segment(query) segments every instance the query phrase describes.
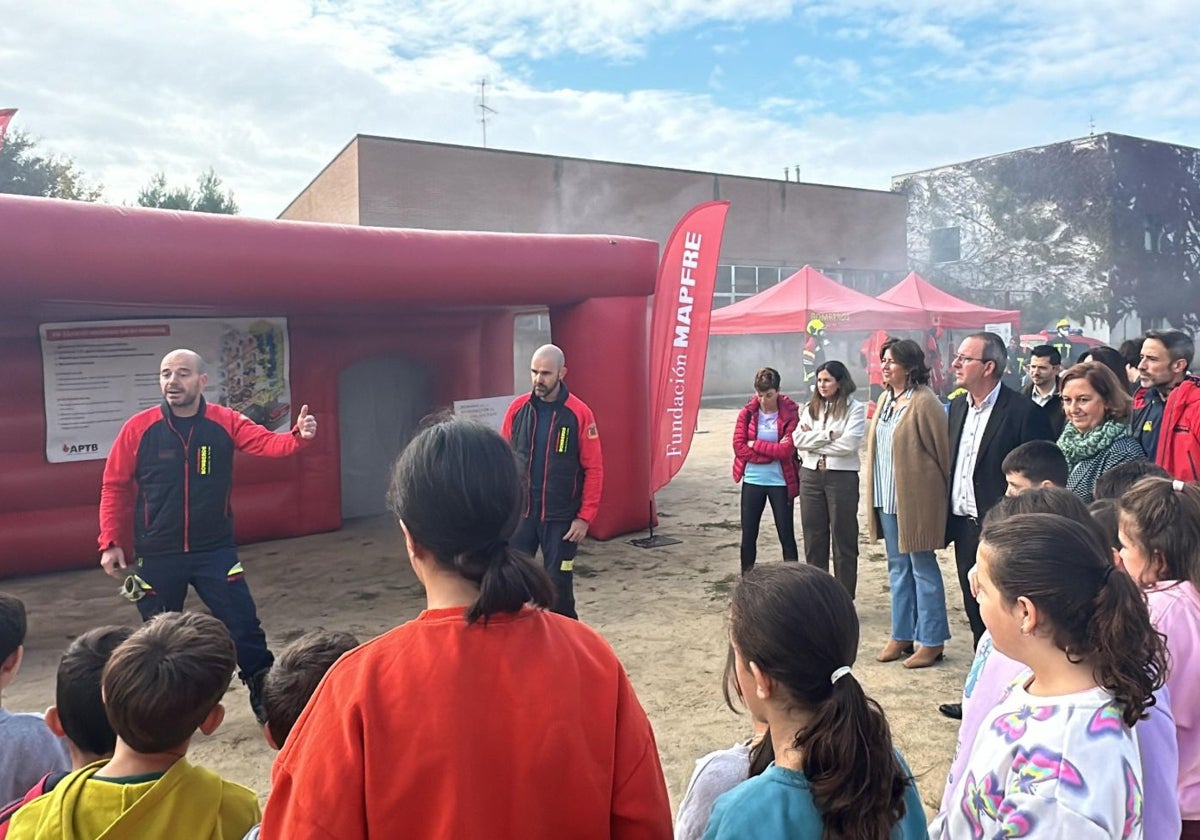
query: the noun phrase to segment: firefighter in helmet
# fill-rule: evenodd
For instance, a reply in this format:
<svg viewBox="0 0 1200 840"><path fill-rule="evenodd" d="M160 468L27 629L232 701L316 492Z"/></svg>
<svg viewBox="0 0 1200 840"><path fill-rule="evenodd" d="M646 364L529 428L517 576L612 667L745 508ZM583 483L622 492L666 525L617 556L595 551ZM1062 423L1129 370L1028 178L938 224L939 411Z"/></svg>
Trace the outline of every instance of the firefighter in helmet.
<svg viewBox="0 0 1200 840"><path fill-rule="evenodd" d="M810 394L815 381L816 370L826 360L825 347L825 323L819 318L815 317L807 324L807 333L803 354L804 384L806 389Z"/></svg>

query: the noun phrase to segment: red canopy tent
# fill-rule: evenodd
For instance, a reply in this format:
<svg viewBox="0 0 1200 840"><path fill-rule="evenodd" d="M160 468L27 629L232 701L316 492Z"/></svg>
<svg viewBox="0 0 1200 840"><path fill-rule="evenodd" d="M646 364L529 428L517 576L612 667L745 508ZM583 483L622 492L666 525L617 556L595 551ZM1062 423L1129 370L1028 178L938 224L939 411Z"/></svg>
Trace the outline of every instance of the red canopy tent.
<svg viewBox="0 0 1200 840"><path fill-rule="evenodd" d="M1000 310L979 306L958 298L936 287L915 272L911 272L904 280L878 296L877 300L923 310L928 314L931 324L948 329L983 329L987 324L1008 323L1013 325L1015 331L1020 322L1020 312L1016 310Z"/></svg>
<svg viewBox="0 0 1200 840"><path fill-rule="evenodd" d="M810 266L806 267L776 285L745 300L714 311L711 320L710 333L716 335L791 333L804 332L811 318L821 318L828 332L869 331L879 329L925 329L930 323L925 312L905 306L879 300L843 286Z"/></svg>

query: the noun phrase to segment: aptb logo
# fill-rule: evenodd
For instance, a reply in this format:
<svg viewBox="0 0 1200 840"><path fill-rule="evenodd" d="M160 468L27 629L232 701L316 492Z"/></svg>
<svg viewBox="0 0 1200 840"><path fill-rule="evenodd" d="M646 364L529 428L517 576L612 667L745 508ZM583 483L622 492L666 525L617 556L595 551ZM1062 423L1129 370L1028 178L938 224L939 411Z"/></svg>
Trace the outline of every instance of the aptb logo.
<svg viewBox="0 0 1200 840"><path fill-rule="evenodd" d="M74 454L93 453L98 452L99 445L95 443L86 443L82 444L75 444L71 445L65 444L62 447L62 451L66 454Z"/></svg>

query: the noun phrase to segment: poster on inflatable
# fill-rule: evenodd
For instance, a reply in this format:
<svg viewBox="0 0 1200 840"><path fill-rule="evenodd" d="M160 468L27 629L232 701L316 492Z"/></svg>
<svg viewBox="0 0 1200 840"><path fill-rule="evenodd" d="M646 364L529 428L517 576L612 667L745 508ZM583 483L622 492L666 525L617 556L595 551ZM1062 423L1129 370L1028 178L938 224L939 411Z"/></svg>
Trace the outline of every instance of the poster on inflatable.
<svg viewBox="0 0 1200 840"><path fill-rule="evenodd" d="M288 330L286 318L253 318L164 319L40 324L46 427L46 456L50 464L105 459L123 423L136 413L162 402L157 369L163 357L173 349L186 348L197 351L206 361L208 380L203 393L206 400L236 409L269 430L287 432L291 424Z"/></svg>
<svg viewBox="0 0 1200 840"><path fill-rule="evenodd" d="M500 431L507 409L516 397L515 394L485 398L465 400L456 400L453 404L453 412L456 416L481 423L496 431Z"/></svg>

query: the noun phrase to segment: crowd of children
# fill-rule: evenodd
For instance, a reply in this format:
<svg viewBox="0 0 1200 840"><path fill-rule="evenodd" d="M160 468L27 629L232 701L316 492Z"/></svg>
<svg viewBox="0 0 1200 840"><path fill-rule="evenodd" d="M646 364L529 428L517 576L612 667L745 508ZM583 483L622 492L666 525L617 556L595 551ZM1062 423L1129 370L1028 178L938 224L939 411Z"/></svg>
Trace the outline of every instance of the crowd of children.
<svg viewBox="0 0 1200 840"><path fill-rule="evenodd" d="M265 680L265 739L279 751L264 814L254 793L186 760L191 739L217 729L237 657L222 622L202 613L164 613L137 628L99 627L73 640L60 661L54 706L43 716L0 711L0 803L0 838L550 838L790 838L880 840L1004 837L1059 838L1197 838L1200 820L1200 682L1187 668L1200 640L1200 488L1166 477L1144 460L1110 470L1097 481L1091 511L1068 489L1062 451L1035 441L1011 452L1004 465L1010 495L987 515L972 583L987 628L964 686L959 741L938 813L928 824L914 776L893 743L887 718L853 671L859 645L859 623L850 594L828 573L807 564L769 564L748 570L733 593L724 686L727 701L750 712L755 734L744 743L701 758L673 823L652 728L618 658L597 631L544 610L554 591L542 568L508 546L523 489L508 443L481 425L452 420L422 430L396 463L389 497L427 603L420 616L362 645L346 634L316 631L284 649ZM20 601L0 594L0 691L18 675L26 626Z"/></svg>

